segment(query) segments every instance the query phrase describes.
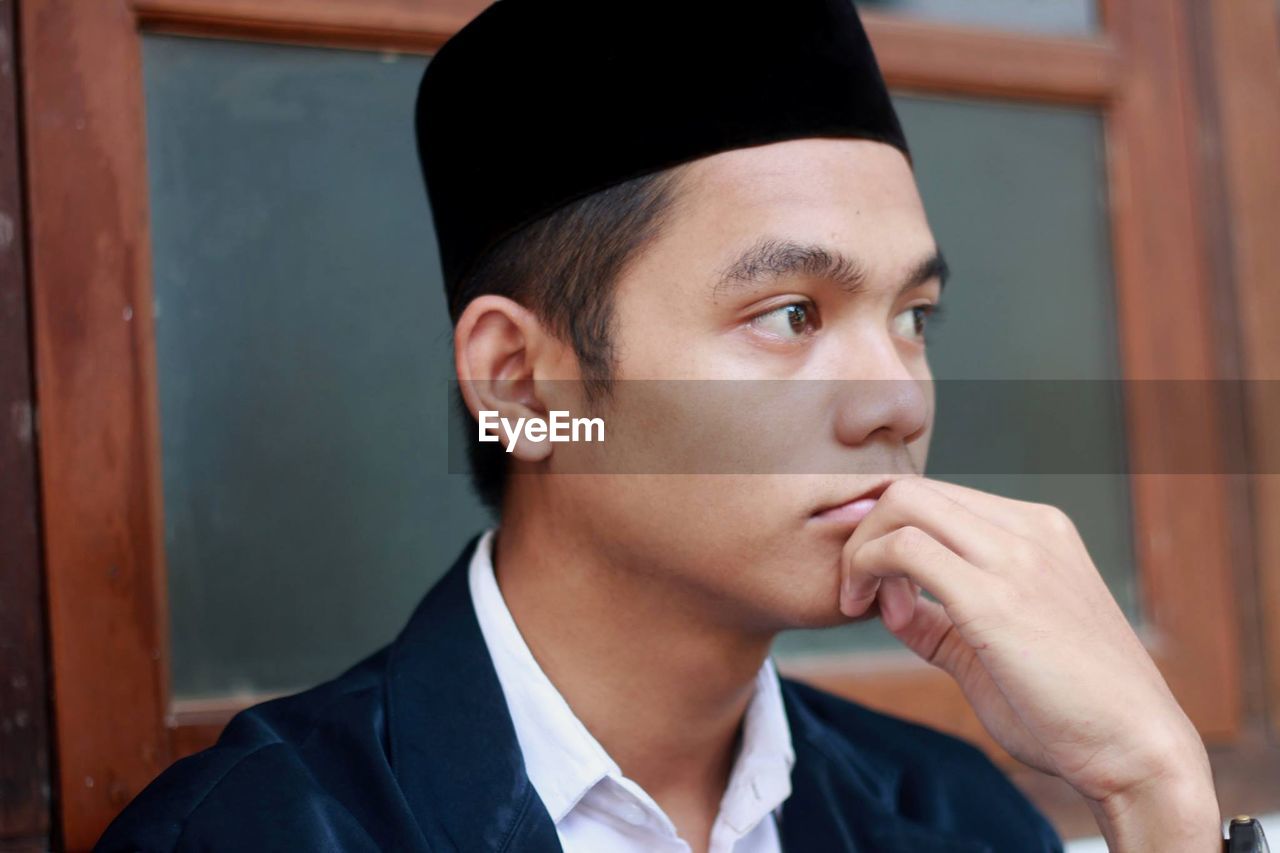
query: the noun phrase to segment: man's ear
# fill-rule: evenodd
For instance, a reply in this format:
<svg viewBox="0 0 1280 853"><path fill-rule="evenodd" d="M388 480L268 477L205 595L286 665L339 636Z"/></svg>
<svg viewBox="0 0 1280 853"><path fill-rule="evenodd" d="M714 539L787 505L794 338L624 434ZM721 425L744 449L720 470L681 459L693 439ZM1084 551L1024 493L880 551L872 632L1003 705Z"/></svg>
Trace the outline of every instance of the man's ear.
<svg viewBox="0 0 1280 853"><path fill-rule="evenodd" d="M481 411L495 412L513 426L521 418L547 418L549 406L540 396L537 380L547 377L549 365L558 360L563 345L551 335L533 313L509 298L488 294L472 300L463 312L454 328L454 356L462 395L473 418L478 419ZM551 442L517 441L511 455L520 460L537 462L551 454ZM500 428L497 433L503 446L509 446L508 434Z"/></svg>

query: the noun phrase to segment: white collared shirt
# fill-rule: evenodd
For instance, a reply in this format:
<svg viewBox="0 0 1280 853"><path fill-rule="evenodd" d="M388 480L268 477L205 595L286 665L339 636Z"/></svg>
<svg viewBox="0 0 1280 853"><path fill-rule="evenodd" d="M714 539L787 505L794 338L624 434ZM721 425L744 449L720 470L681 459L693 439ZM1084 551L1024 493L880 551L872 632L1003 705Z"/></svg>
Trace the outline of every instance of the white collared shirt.
<svg viewBox="0 0 1280 853"><path fill-rule="evenodd" d="M493 568L492 547L496 528L483 533L470 563L468 580L479 623L506 699L530 780L554 822L565 853L688 853L690 846L677 835L675 825L648 793L626 776L580 720L537 663L519 631L502 596ZM767 657L757 676L755 691L744 716L741 746L711 834L710 853L778 853L781 849L777 820L782 804L791 793L790 775L795 756L773 659Z"/></svg>

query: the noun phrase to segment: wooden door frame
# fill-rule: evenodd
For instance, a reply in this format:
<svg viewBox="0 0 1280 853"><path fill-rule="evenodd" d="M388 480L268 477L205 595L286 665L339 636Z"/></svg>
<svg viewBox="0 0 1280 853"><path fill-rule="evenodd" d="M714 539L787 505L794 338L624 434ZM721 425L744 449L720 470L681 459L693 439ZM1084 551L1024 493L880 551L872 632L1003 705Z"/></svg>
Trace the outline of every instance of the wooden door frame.
<svg viewBox="0 0 1280 853"><path fill-rule="evenodd" d="M1280 735L1280 412L1280 396L1260 386L1280 381L1280 336L1273 325L1280 317L1280 161L1275 149L1280 145L1280 7L1272 0L1210 0L1201 7L1201 26L1207 32L1209 68L1205 85L1215 101L1215 146L1222 153L1210 165L1209 183L1220 188L1224 223L1219 232L1220 275L1231 280L1238 342L1238 372L1253 393L1247 395L1245 424L1255 473L1247 482L1252 505L1252 557L1241 590L1258 596L1260 612L1241 611L1242 618L1254 620L1262 653L1256 663L1262 669L1263 685L1253 701L1269 721L1272 735Z"/></svg>
<svg viewBox="0 0 1280 853"><path fill-rule="evenodd" d="M237 705L175 707L169 696L168 619L165 578L140 34L143 30L323 45L430 52L486 4L479 0L94 0L25 0L21 8L30 204L34 334L41 429L40 458L63 834L69 848L88 848L111 817L179 752L202 745ZM1127 378L1213 379L1220 375L1208 305L1208 267L1196 176L1196 117L1187 14L1180 0L1112 0L1103 4L1107 35L1086 39L1030 36L864 16L886 77L899 90L1095 105L1105 110L1122 369ZM1150 647L1188 713L1208 740L1231 740L1240 727L1238 640L1232 616L1228 491L1222 477L1142 475L1132 483L1137 555ZM789 670L871 705L890 707L992 746L949 679L902 652L789 665ZM1143 470L1170 470L1169 412L1148 404L1129 411L1129 444ZM1213 410L1176 422L1178 434L1219 446L1224 434Z"/></svg>
<svg viewBox="0 0 1280 853"><path fill-rule="evenodd" d="M45 612L40 558L35 416L26 268L26 233L20 136L19 53L16 10L12 0L0 0L0 145L0 425L0 554L0 722L0 850L48 849L51 826L49 785L51 768L46 663Z"/></svg>

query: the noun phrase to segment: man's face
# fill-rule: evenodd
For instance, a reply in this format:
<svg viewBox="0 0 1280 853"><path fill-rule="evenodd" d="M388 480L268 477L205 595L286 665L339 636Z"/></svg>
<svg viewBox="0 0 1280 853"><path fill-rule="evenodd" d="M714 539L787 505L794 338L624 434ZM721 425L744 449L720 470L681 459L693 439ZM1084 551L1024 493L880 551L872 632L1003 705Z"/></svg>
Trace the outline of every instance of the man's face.
<svg viewBox="0 0 1280 853"><path fill-rule="evenodd" d="M885 480L923 471L935 406L921 327L940 294L937 251L910 168L900 151L884 144L852 139L804 139L726 152L691 163L662 236L644 251L618 282L615 306L615 393L606 409L608 469L646 472L552 478L557 496L609 551L610 561L650 575L685 601L711 603L704 611L751 631L815 627L848 621L838 610L838 557L854 523L814 516L821 509L846 502ZM716 473L692 473L711 455Z"/></svg>

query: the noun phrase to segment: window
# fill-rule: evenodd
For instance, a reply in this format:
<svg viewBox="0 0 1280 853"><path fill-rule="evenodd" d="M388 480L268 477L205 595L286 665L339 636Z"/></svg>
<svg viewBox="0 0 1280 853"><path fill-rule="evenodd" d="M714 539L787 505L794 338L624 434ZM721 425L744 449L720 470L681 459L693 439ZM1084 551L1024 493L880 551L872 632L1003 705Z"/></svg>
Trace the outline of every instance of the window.
<svg viewBox="0 0 1280 853"><path fill-rule="evenodd" d="M400 623L376 602L394 600L403 614L433 580L416 556L450 551L481 517L464 480L431 471L445 391L415 390L448 376L443 307L406 117L413 84L429 53L485 5L477 0L195 3L190 0L107 0L71 11L47 1L24 5L28 170L43 499L62 829L68 847L87 847L122 805L176 756L208 744L231 713L257 696L323 679L388 637ZM1030 379L1214 379L1223 376L1214 338L1211 235L1194 144L1200 121L1186 7L1171 0L1126 0L1096 10L1084 0L885 1L863 3L866 23L918 155L925 204L977 317L1007 312L997 335L946 337L977 322L954 314L938 345L961 379L985 378L1015 352ZM1244 712L1233 564L1241 545L1239 492L1222 476L1147 475L1021 478L981 487L1062 503L1071 513L1192 719L1211 744L1239 743ZM947 677L864 635L786 638L781 648L791 671L844 694L949 729L994 749ZM1116 451L1157 472L1176 438L1226 444L1218 411L1171 418L1156 399L1107 410L1123 428ZM282 617L296 595L344 627L344 642ZM1090 330L1089 359L1034 326L1047 305L1057 330ZM270 568L279 600L246 602L239 584ZM1073 817L1037 780L1023 780L1069 833ZM366 570L367 605L343 588L353 563ZM234 609L252 629L226 632L219 616ZM366 380L392 364L403 370L383 388ZM332 186L315 186L316 160L326 160ZM1053 256L1051 272L1036 274L1031 261ZM359 129L335 118L358 109Z"/></svg>

